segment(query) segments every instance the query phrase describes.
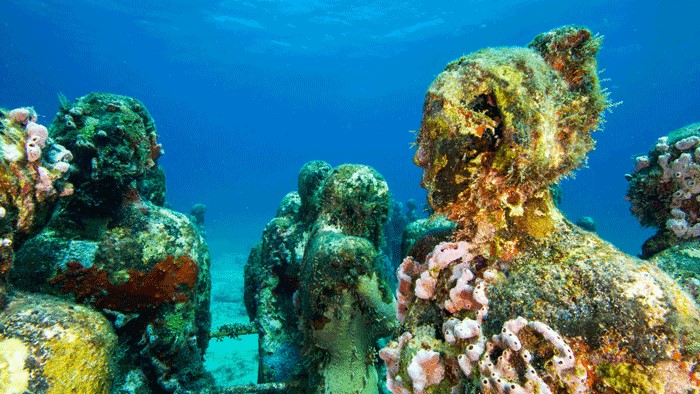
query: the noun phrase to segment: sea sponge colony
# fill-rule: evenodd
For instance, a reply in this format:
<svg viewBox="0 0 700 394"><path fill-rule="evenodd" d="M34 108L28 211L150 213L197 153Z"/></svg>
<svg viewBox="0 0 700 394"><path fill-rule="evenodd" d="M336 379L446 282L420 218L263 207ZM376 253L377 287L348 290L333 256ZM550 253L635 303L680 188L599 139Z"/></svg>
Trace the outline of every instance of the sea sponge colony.
<svg viewBox="0 0 700 394"><path fill-rule="evenodd" d="M658 268L620 252L593 233L582 229L565 219L553 202L549 186L583 163L593 144L590 133L597 126L606 103L595 74L595 54L601 41L584 28L564 27L539 35L527 49L485 49L449 64L428 90L415 160L424 170L423 180L432 208L456 222L457 228L449 242L436 243L430 252L419 238L398 271L397 316L402 323L395 337L379 354L387 362L387 388L394 393L507 392L524 393L575 392L690 392L699 388L697 356L700 352L700 310L690 297Z"/></svg>
<svg viewBox="0 0 700 394"><path fill-rule="evenodd" d="M658 233L644 243L643 255L648 257L681 241L700 237L700 165L700 123L695 123L671 132L668 136L660 137L647 155L636 156L634 172L627 175L629 185L626 198L631 204L631 211L638 219L641 225L657 228Z"/></svg>
<svg viewBox="0 0 700 394"><path fill-rule="evenodd" d="M30 236L40 229L46 220L49 206L60 196L70 195L73 191L73 186L65 180L72 158L72 154L49 137L48 129L37 123L37 113L31 108L20 108L10 111L0 110L0 145L2 156L0 160L0 307L4 304L6 280L13 260L14 251Z"/></svg>
<svg viewBox="0 0 700 394"><path fill-rule="evenodd" d="M642 256L677 280L694 298L696 302L700 301L700 217L700 127L700 123L694 123L673 131L667 136L659 138L647 155L643 155L635 157L635 168L633 173L626 176L629 182L626 198L631 204L631 211L639 220L640 224L658 229L657 233L646 241L642 248Z"/></svg>
<svg viewBox="0 0 700 394"><path fill-rule="evenodd" d="M22 235L26 238L45 217L44 205L53 201L58 197L72 194L74 187L64 179L70 167L70 161L74 158L70 152L50 138L46 127L36 123L38 117L32 108L20 108L8 112L0 111L0 130L2 134L2 170L1 177L3 193L0 197L0 217L7 231L11 229L15 236Z"/></svg>
<svg viewBox="0 0 700 394"><path fill-rule="evenodd" d="M493 267L484 269L485 258L471 254L476 248L467 242L442 242L428 255L427 264L416 264L410 256L404 260L397 274L400 284L397 293L397 317L404 327L416 327L402 333L399 338L380 351L379 355L387 363L387 388L393 393L414 393L433 392L452 392L457 386L452 378L455 374L475 381L464 385L468 388L479 388L484 392L550 392L547 383L567 388L570 392L585 392L588 387L586 372L576 369L573 350L551 327L539 321L528 321L521 316L504 322L497 334L490 336L485 325L489 312L489 298L486 291L503 274ZM421 321L429 315L448 315L438 331ZM543 370L532 365L533 361L550 366ZM443 287L447 283L454 283L446 293ZM428 354L431 361L426 364ZM481 270L479 277L474 274Z"/></svg>

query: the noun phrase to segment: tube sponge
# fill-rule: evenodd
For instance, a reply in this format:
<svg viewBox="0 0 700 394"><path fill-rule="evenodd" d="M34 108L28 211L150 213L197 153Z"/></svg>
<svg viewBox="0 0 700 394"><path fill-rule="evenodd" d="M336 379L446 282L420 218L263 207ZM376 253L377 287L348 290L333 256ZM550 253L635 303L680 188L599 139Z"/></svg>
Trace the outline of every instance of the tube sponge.
<svg viewBox="0 0 700 394"><path fill-rule="evenodd" d="M444 379L445 372L445 368L438 352L422 349L415 354L407 368L407 374L411 377L414 391L417 394L423 394L426 386L437 385Z"/></svg>

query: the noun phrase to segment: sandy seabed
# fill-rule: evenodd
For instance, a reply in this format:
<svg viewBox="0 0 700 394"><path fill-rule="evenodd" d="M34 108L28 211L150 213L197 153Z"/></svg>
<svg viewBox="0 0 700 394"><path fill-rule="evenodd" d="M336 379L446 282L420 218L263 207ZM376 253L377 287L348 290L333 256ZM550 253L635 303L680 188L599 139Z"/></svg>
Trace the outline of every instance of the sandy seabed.
<svg viewBox="0 0 700 394"><path fill-rule="evenodd" d="M212 255L211 269L212 287L212 300L211 304L212 320L212 332L222 325L229 323L249 323L243 300L244 284L244 266L248 255L229 253L225 254ZM205 356L205 366L213 375L220 386L244 385L257 383L257 335L248 335L235 339L212 340Z"/></svg>

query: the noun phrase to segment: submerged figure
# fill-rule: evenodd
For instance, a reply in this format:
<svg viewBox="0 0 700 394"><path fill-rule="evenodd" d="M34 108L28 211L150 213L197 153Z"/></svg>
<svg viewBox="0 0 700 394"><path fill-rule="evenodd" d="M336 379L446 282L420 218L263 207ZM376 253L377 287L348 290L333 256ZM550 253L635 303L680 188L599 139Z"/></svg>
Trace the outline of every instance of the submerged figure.
<svg viewBox="0 0 700 394"><path fill-rule="evenodd" d="M17 252L15 268L11 276L12 283L19 288L61 296L94 306L111 321L122 349L113 367L115 382L112 392L151 391L182 392L186 390L205 391L214 381L203 368L203 355L208 344L211 318L209 308L210 277L208 249L202 237L186 216L160 206L164 199L164 177L156 162L161 153L153 120L141 102L132 98L104 93L91 93L71 103L63 103L50 129L53 138L70 149L74 157L68 179L76 189L71 198L62 200L47 226L38 234L25 242Z"/></svg>
<svg viewBox="0 0 700 394"><path fill-rule="evenodd" d="M607 103L597 80L595 56L601 40L584 28L566 26L537 36L527 48L484 49L450 63L428 89L415 160L424 170L423 181L432 208L458 224L451 242L439 243L424 261L408 257L400 267L397 314L402 323L398 337L379 353L387 364L387 386L393 393L508 392L682 392L698 390L697 357L700 352L700 314L694 302L665 273L638 259L624 254L592 233L569 223L554 205L549 186L581 165L593 144L590 134L597 126Z"/></svg>
<svg viewBox="0 0 700 394"><path fill-rule="evenodd" d="M342 165L333 170L326 180L321 199L321 211L316 221L302 261L298 299L301 315L300 326L304 334L305 357L309 370L307 392L328 393L378 393L378 382L374 355L377 340L390 334L394 326L394 299L382 274L382 258L380 250L383 227L388 215L390 199L388 187L382 176L369 167L358 165Z"/></svg>
<svg viewBox="0 0 700 394"><path fill-rule="evenodd" d="M414 257L427 255L428 251L422 250L428 247L431 251L433 247L437 243L450 240L455 224L447 219L444 215L433 215L427 218L418 219L408 224L402 234L401 257L402 261L408 256Z"/></svg>
<svg viewBox="0 0 700 394"><path fill-rule="evenodd" d="M301 362L302 335L299 329L299 320L293 304L293 295L299 288L299 274L302 258L315 220L320 210L320 194L326 178L333 168L325 161L310 161L301 168L298 178L298 192L288 193L280 204L276 216L265 227L262 241L255 246L251 252L245 268L245 289L244 298L249 318L257 323L259 329L258 350L258 383L305 381L306 372Z"/></svg>

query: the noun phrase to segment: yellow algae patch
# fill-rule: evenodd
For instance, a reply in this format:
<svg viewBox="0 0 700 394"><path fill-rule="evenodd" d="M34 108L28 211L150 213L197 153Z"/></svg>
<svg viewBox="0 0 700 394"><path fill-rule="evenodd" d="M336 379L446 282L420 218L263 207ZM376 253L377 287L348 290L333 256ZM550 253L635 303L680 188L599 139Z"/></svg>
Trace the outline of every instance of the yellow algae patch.
<svg viewBox="0 0 700 394"><path fill-rule="evenodd" d="M511 211L511 216L516 226L517 227L524 230L529 235L535 238L541 239L549 235L555 228L553 218L551 212L551 198L547 195L541 198L536 197L526 200L523 205L524 213L519 216L514 216Z"/></svg>
<svg viewBox="0 0 700 394"><path fill-rule="evenodd" d="M96 394L109 393L112 381L112 359L116 346L117 338L110 323L99 313L84 306L73 304L43 295L18 293L0 314L0 324L8 330L14 338L7 339L0 334L0 393L10 393L39 392L47 394ZM25 364L24 359L33 361Z"/></svg>
<svg viewBox="0 0 700 394"><path fill-rule="evenodd" d="M111 355L114 345L111 336L92 332L89 328L92 324L81 327L67 328L46 342L45 348L51 353L46 359L44 367L44 374L50 385L47 394L71 393L84 394L93 394L108 393L111 385ZM103 330L107 328L97 325L94 330ZM92 316L86 316L87 321ZM106 337L106 342L100 339Z"/></svg>
<svg viewBox="0 0 700 394"><path fill-rule="evenodd" d="M29 353L27 346L20 340L13 338L4 339L0 339L0 392L8 394L15 394L24 393L27 389L29 377L29 371L25 369L25 361Z"/></svg>
<svg viewBox="0 0 700 394"><path fill-rule="evenodd" d="M654 379L653 374L642 366L628 363L619 363L617 364L602 364L597 367L596 373L605 385L620 393L638 394L653 393L662 393L664 387L663 382Z"/></svg>

